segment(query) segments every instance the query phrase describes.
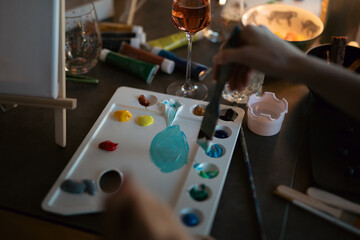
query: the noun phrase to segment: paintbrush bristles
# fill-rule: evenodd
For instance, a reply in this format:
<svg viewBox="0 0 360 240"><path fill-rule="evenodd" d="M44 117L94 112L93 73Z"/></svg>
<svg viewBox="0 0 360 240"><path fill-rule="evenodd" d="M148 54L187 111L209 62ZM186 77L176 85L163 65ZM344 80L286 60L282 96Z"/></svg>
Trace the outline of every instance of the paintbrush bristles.
<svg viewBox="0 0 360 240"><path fill-rule="evenodd" d="M214 134L217 122L217 120L219 116L219 109L218 104L213 105L212 101L207 107L204 116L198 135L197 142L200 146L202 148L208 153L210 151L213 144L211 140Z"/></svg>

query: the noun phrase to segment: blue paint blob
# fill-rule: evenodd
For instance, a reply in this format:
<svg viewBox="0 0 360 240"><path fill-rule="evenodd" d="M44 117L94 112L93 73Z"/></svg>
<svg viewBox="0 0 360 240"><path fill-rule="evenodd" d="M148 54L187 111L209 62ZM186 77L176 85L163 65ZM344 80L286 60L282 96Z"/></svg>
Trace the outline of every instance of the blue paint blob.
<svg viewBox="0 0 360 240"><path fill-rule="evenodd" d="M188 214L184 214L182 218L183 223L187 226L191 226L189 227L195 226L199 223L199 219L197 215L193 213L186 213Z"/></svg>
<svg viewBox="0 0 360 240"><path fill-rule="evenodd" d="M68 179L63 182L62 183L60 187L63 191L74 194L81 194L85 192L86 186L84 182L78 182Z"/></svg>
<svg viewBox="0 0 360 240"><path fill-rule="evenodd" d="M221 147L217 144L213 144L210 149L210 151L206 152L207 155L214 158L218 158L222 156L223 151Z"/></svg>
<svg viewBox="0 0 360 240"><path fill-rule="evenodd" d="M88 179L82 181L85 185L86 189L85 187L85 192L86 192L91 195L95 195L97 191L95 181L93 180L86 180Z"/></svg>
<svg viewBox="0 0 360 240"><path fill-rule="evenodd" d="M214 135L216 138L220 138L222 139L227 138L229 137L228 133L224 130L216 130Z"/></svg>
<svg viewBox="0 0 360 240"><path fill-rule="evenodd" d="M181 131L179 125L173 125L175 126L170 126L156 135L151 143L150 149L150 153L151 161L163 172L168 173L179 169L186 164L188 160L189 148L186 138L185 134Z"/></svg>
<svg viewBox="0 0 360 240"><path fill-rule="evenodd" d="M70 179L66 179L68 180L63 181L60 187L63 191L74 194L80 194L87 193L91 195L95 195L97 191L95 181L93 180L84 180L80 182L77 182Z"/></svg>

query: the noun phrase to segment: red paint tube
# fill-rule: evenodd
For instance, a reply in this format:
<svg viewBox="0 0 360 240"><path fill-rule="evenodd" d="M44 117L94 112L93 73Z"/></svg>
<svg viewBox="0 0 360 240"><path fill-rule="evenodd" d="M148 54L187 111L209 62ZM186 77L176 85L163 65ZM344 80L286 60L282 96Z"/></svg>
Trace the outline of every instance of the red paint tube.
<svg viewBox="0 0 360 240"><path fill-rule="evenodd" d="M134 47L129 44L125 42L122 42L119 52L124 55L143 61L155 64L160 65L162 71L167 73L170 74L174 71L175 65L174 61L170 60L141 49L139 48Z"/></svg>

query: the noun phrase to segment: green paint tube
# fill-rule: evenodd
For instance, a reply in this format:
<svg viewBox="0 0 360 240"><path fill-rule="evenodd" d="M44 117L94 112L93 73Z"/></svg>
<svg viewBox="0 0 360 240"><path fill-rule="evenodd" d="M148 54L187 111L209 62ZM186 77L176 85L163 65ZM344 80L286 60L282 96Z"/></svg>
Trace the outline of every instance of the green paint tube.
<svg viewBox="0 0 360 240"><path fill-rule="evenodd" d="M159 65L153 64L135 59L109 50L107 49L102 49L99 59L105 62L110 65L114 66L131 73L135 75L143 80L147 83L149 84L151 83L159 68Z"/></svg>

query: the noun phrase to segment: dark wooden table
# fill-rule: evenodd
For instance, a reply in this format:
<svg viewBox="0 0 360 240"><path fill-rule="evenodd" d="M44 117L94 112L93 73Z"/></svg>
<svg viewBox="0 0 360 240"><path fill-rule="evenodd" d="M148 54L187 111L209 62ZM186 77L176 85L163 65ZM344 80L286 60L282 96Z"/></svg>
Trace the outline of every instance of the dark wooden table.
<svg viewBox="0 0 360 240"><path fill-rule="evenodd" d="M100 83L96 85L67 82L67 96L78 100L78 108L67 112L67 148L61 148L54 143L54 122L52 109L19 106L7 112L0 112L0 209L28 216L64 226L96 234L102 234L102 214L89 214L65 217L43 211L41 207L41 202L72 156L117 88L124 86L165 93L166 88L173 80L184 79L185 74L177 72L171 75L159 72L150 86L132 75L99 62L97 66L87 74L100 79ZM322 219L292 205L272 193L279 184L292 185L303 193L312 183L309 161L307 157L306 124L309 111L309 91L305 86L290 84L283 80L266 78L263 90L274 92L278 98L285 98L289 104L289 110L279 134L269 137L257 136L246 127L246 118L244 122L244 131L254 177L266 235L268 239L359 239L356 236ZM238 140L210 234L217 239L258 239L258 234L255 212L241 148ZM149 40L178 32L170 20L170 9L171 1L159 0L152 0L146 2L136 14L135 23L143 26ZM193 46L193 60L212 67L212 57L218 50L219 46L204 39ZM188 50L184 47L173 51L184 58ZM215 83L209 78L205 80L211 94Z"/></svg>

